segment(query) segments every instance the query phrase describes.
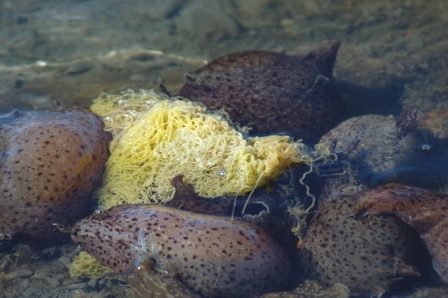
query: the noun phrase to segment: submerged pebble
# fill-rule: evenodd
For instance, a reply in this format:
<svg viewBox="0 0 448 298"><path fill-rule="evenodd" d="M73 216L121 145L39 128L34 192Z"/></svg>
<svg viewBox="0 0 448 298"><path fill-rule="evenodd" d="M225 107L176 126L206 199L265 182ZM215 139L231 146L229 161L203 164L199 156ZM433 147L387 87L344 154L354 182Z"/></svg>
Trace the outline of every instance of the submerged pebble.
<svg viewBox="0 0 448 298"><path fill-rule="evenodd" d="M253 128L252 133L266 132L291 131L296 133L302 138L312 136L319 136L333 127L340 119L345 111L345 103L339 95L332 80L332 73L340 41L326 41L316 50L303 57L291 56L279 53L263 51L249 51L226 55L215 60L197 70L186 75L186 83L180 91L180 95L194 101L200 101L212 110L224 109L233 121Z"/></svg>
<svg viewBox="0 0 448 298"><path fill-rule="evenodd" d="M139 275L149 274L153 271L169 275L190 289L205 297L253 297L264 293L283 290L288 284L290 275L290 266L288 258L282 248L261 229L250 224L222 217L203 215L160 206L138 204L116 206L101 214L95 214L78 222L72 229L72 239L101 262L118 273L135 275L137 269L148 267L146 271L138 271ZM157 282L152 278L146 278L152 282ZM164 284L170 285L164 277ZM177 281L176 288L180 288ZM171 290L166 289L166 294Z"/></svg>
<svg viewBox="0 0 448 298"><path fill-rule="evenodd" d="M108 156L108 143L110 139L109 135L103 131L103 125L100 119L90 112L79 109L54 112L40 112L32 111L11 113L0 122L0 148L1 152L0 175L1 192L0 203L0 239L11 239L24 240L35 239L48 240L63 235L54 224L62 226L71 225L88 213L88 195L98 184L104 169L104 163Z"/></svg>
<svg viewBox="0 0 448 298"><path fill-rule="evenodd" d="M22 278L24 278L32 276L34 274L32 270L23 268L24 269L19 269L13 272L7 274L3 273L0 274L0 281L11 281L15 279Z"/></svg>

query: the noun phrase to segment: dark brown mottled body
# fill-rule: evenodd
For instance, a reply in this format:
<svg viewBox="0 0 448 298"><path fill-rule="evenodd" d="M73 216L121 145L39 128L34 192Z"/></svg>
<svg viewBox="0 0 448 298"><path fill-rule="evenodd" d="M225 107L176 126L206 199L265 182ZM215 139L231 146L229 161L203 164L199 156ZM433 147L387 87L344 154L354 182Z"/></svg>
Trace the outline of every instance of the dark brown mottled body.
<svg viewBox="0 0 448 298"><path fill-rule="evenodd" d="M444 282L448 283L448 195L435 193L419 188L393 183L363 192L357 203L354 213L359 216L363 215L373 219L379 216L391 214L397 216L403 221L411 226L418 232L425 243L432 258L433 267L441 277Z"/></svg>
<svg viewBox="0 0 448 298"><path fill-rule="evenodd" d="M423 180L422 175L438 157L444 156L443 148L435 139L434 150L427 152L420 151L418 143L431 140L430 135L418 128L417 122L421 114L414 110L408 110L396 118L390 116L368 115L346 120L322 137L321 142L330 147L332 151L339 154L340 159L332 164L317 165L317 172L320 177L322 191L317 211L313 216L303 241L303 245L300 252L303 263L309 275L328 285L335 283L343 283L353 290L371 292L378 296L385 292L393 281L403 276L417 275L418 271L410 265L418 265L417 261L427 255L417 234L397 218L388 216L369 217L358 220L354 218L354 207L357 201L363 198L363 190L373 184L393 179L405 179L410 182L413 174L419 182Z"/></svg>
<svg viewBox="0 0 448 298"><path fill-rule="evenodd" d="M52 224L71 225L87 214L88 210L88 195L98 184L104 169L104 164L109 154L108 147L110 136L103 131L102 121L95 115L87 111L77 110L69 110L57 112L18 112L15 118L0 122L0 148L2 155L0 159L0 234L1 238L48 240L63 234Z"/></svg>
<svg viewBox="0 0 448 298"><path fill-rule="evenodd" d="M260 132L293 131L305 137L311 134L318 137L336 125L345 111L345 104L337 92L336 88L332 81L332 72L340 42L336 41L326 41L315 51L304 57L289 56L284 54L264 51L252 51L230 54L219 58L199 69L186 75L186 83L180 91L180 95L189 99L202 102L211 110L225 109L229 114L232 120L246 126L252 127L254 133Z"/></svg>
<svg viewBox="0 0 448 298"><path fill-rule="evenodd" d="M260 188L249 194L244 196L222 196L211 199L198 196L183 183L183 175L178 175L170 181L176 190L174 198L165 204L165 206L192 212L210 215L227 216L231 216L238 219L255 225L261 228L265 231L279 243L284 247L294 247L296 238L291 231L290 226L294 225L294 220L287 208L288 201L296 200L291 192L288 196L281 188L281 185L274 185L273 189L269 191ZM290 179L286 179L289 183Z"/></svg>
<svg viewBox="0 0 448 298"><path fill-rule="evenodd" d="M329 286L335 283L341 283L348 286L351 290L374 294L378 297L385 292L393 281L401 277L419 275L418 269L405 264L419 252L415 244L419 240L410 228L396 218L384 216L372 218L365 218L361 221L354 219L353 210L358 197L341 193L322 202L312 220L303 241L303 245L299 250L304 270L312 277Z"/></svg>
<svg viewBox="0 0 448 298"><path fill-rule="evenodd" d="M396 152L395 148L397 137L395 121L394 116L368 115L348 119L344 121L327 133L321 138L320 143L332 148L333 152L343 154L345 159L350 160L353 166L360 166L364 165L373 172L379 172L393 168L393 158Z"/></svg>
<svg viewBox="0 0 448 298"><path fill-rule="evenodd" d="M170 182L171 184L176 190L174 198L170 201L166 203L166 206L193 212L211 215L227 215L235 199L234 197L227 196L223 196L211 199L209 198L204 198L197 195L191 190L190 190L184 185L183 180L184 176L180 174L173 178Z"/></svg>
<svg viewBox="0 0 448 298"><path fill-rule="evenodd" d="M287 286L290 274L290 265L286 254L279 245L262 230L250 224L227 218L198 214L160 206L139 204L116 206L101 214L96 214L78 222L72 229L72 239L104 264L119 273L132 272L150 259L160 271L165 271L178 277L189 288L206 297L253 297L268 292L279 291Z"/></svg>
<svg viewBox="0 0 448 298"><path fill-rule="evenodd" d="M330 192L340 184L342 179L346 179L350 175L355 175L359 179L358 183L371 187L392 182L398 182L426 188L437 191L446 187L448 179L448 149L448 140L436 138L431 132L418 126L420 120L423 116L418 110L405 110L396 119L392 116L370 115L355 117L344 121L321 138L320 142L331 148L333 152L341 155L340 161L331 165L326 164L317 166L318 173L326 178L326 186ZM328 170L333 170L336 175L332 175ZM354 183L345 180L345 184ZM339 170L336 166L340 166Z"/></svg>

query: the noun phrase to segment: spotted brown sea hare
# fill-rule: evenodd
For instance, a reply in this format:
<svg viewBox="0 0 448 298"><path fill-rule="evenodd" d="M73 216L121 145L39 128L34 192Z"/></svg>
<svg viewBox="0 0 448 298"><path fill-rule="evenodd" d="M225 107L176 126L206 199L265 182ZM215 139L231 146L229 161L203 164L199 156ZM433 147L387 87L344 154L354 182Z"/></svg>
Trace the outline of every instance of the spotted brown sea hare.
<svg viewBox="0 0 448 298"><path fill-rule="evenodd" d="M108 156L108 143L110 139L109 135L103 131L102 121L95 115L83 109L74 109L55 112L41 112L33 111L21 112L17 111L0 117L0 149L2 154L0 158L0 239L37 239L47 241L62 234L54 224L62 226L73 224L88 213L88 195L97 185L104 169L104 163Z"/></svg>
<svg viewBox="0 0 448 298"><path fill-rule="evenodd" d="M279 53L264 51L249 51L226 55L215 60L201 68L186 75L186 83L180 91L180 95L194 101L200 101L212 110L224 109L233 121L253 128L252 132L271 132L287 130L297 133L301 138L311 135L318 137L336 125L345 111L345 103L339 95L332 80L332 73L340 41L325 41L319 48L304 57L292 56Z"/></svg>
<svg viewBox="0 0 448 298"><path fill-rule="evenodd" d="M374 218L379 216L390 215L396 216L416 230L425 243L432 259L433 266L444 282L448 283L448 195L431 192L420 188L391 183L377 188L365 191L357 202L354 213L359 217L361 216Z"/></svg>
<svg viewBox="0 0 448 298"><path fill-rule="evenodd" d="M191 297L190 289L205 297L253 297L269 292L280 291L287 286L291 270L288 258L282 248L261 229L248 223L228 218L193 213L171 208L153 205L136 204L115 206L103 213L93 215L78 222L71 230L73 240L79 244L102 263L120 274L132 273L131 285L135 284L135 275L140 275L138 285L146 282L148 287L153 288L154 283L169 285L183 291ZM149 276L156 273L165 275L155 281L157 276ZM164 289L163 295L171 291ZM139 290L146 288L138 286Z"/></svg>
<svg viewBox="0 0 448 298"><path fill-rule="evenodd" d="M363 184L372 187L393 182L416 186L435 191L445 189L448 180L447 167L448 153L446 149L448 145L448 139L441 139L434 136L432 132L421 125L422 113L414 109L404 110L398 117L375 115L367 115L351 118L344 121L323 136L320 141L341 157L338 162L331 164L323 164L318 173L329 181L331 179L336 180L356 174L359 180L358 185ZM332 192L333 183L326 183ZM326 171L331 169L333 173ZM337 169L336 165L342 166Z"/></svg>
<svg viewBox="0 0 448 298"><path fill-rule="evenodd" d="M302 266L308 275L317 279L324 284L330 286L336 283L342 283L353 291L369 295L380 296L387 290L394 280L408 276L416 276L420 275L419 271L414 267L407 264L420 252L419 240L410 228L396 218L385 216L381 216L360 221L354 218L353 211L358 195L340 193L321 202L318 210L312 219L308 230L299 251L302 261Z"/></svg>
<svg viewBox="0 0 448 298"><path fill-rule="evenodd" d="M322 137L321 142L325 144L341 157L337 162L315 166L321 181L318 207L312 218L299 251L302 262L302 266L309 276L317 279L324 284L329 286L335 283L343 283L353 291L369 295L381 296L397 279L410 276L419 276L420 262L427 254L420 239L413 229L396 217L384 215L366 217L359 220L354 217L354 207L358 200L363 200L365 193L361 191L367 188L378 176L377 182L394 178L392 173L400 173L400 169L412 169L412 171L403 171L403 180L411 180L410 174L418 174L423 172L421 162L426 161L428 166L432 161L444 156L443 146L439 149L438 142L434 142L434 150L430 152L422 152L417 145L423 140L428 140L428 134L417 127L420 112L413 110L406 110L398 118L375 115L368 115L352 118L343 122Z"/></svg>

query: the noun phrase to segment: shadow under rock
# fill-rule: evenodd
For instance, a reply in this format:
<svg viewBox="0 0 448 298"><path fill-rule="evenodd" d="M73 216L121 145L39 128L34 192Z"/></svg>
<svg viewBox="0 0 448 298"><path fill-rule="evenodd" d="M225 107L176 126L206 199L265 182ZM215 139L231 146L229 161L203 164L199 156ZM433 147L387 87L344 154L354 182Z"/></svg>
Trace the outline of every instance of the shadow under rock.
<svg viewBox="0 0 448 298"><path fill-rule="evenodd" d="M405 90L404 86L413 80L410 78L391 78L387 85L380 88L369 88L343 81L336 81L335 83L340 94L346 100L348 107L346 115L346 119L357 116L370 114L387 115L392 115L396 116L402 112L402 105L400 100Z"/></svg>

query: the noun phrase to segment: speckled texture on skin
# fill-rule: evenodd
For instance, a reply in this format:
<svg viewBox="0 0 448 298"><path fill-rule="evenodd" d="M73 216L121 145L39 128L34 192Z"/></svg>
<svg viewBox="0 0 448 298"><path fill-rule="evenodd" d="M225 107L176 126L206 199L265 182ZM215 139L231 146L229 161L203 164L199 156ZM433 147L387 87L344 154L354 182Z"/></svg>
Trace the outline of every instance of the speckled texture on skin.
<svg viewBox="0 0 448 298"><path fill-rule="evenodd" d="M418 236L413 233L411 229L398 219L393 217L381 216L360 221L354 218L353 211L356 201L356 196L340 194L333 198L328 198L322 203L311 221L310 226L303 240L303 245L299 250L304 268L308 275L317 279L328 286L338 282L347 286L352 290L367 293L371 292L377 296L383 294L394 280L400 277L418 275L418 270L404 263L416 253L412 250L420 248L414 244L419 242Z"/></svg>
<svg viewBox="0 0 448 298"><path fill-rule="evenodd" d="M182 179L183 175L179 174L171 180L171 184L176 190L174 198L164 206L182 210L210 215L225 216L233 216L247 222L255 225L261 228L276 240L280 244L284 247L294 247L295 236L291 232L290 226L294 224L294 220L291 215L287 212L287 204L288 198L285 192L281 192L281 185L274 185L272 190L267 191L264 189L260 188L251 193L244 196L222 196L213 198L213 199L201 197L195 194L185 186ZM289 182L291 180L285 179Z"/></svg>
<svg viewBox="0 0 448 298"><path fill-rule="evenodd" d="M429 131L418 126L418 122L422 114L416 110L405 110L396 119L392 116L368 115L356 117L344 121L321 138L320 142L331 148L334 153L342 154L343 166L337 173L345 172L352 175L356 175L360 182L372 187L390 182L398 182L427 188L436 191L445 188L448 180L448 149L448 139L438 139ZM340 175L327 175L326 178L339 180L346 178ZM320 167L333 167L339 163L331 165L325 164L316 167L320 172L324 171ZM332 192L334 187L331 182L327 184ZM348 162L350 170L346 168Z"/></svg>
<svg viewBox="0 0 448 298"><path fill-rule="evenodd" d="M377 172L393 168L393 157L395 153L395 148L397 136L394 116L366 115L348 119L344 121L327 133L321 138L320 143L330 146L335 143L333 151L338 153L342 152L346 154L346 158L350 160L354 165L359 166L363 163L373 172Z"/></svg>
<svg viewBox="0 0 448 298"><path fill-rule="evenodd" d="M425 156L421 156L417 145L423 140L429 140L428 135L423 132L414 124L418 119L418 113L410 110L403 112L405 117L399 117L400 121L391 116L367 115L346 120L321 138L321 142L330 147L333 151L342 155L340 161L327 166L331 167L339 163L340 169L333 175L323 167L317 166L319 172L324 172L317 212L313 216L303 241L303 245L299 252L305 268L309 275L328 285L339 282L344 284L352 290L370 292L377 296L385 292L393 281L400 276L417 274L417 271L403 264L413 264L416 260L413 256L420 254L420 260L426 254L418 235L396 217L382 216L355 220L354 215L354 207L363 190L367 188L371 182L369 174L387 176L385 180L393 178L390 174L402 167L412 166L416 174L421 174L424 169L418 162L429 162L423 166L428 167L431 160L436 160L445 154L441 148L430 152L424 152ZM399 127L401 141L396 135ZM417 176L422 181L422 176Z"/></svg>
<svg viewBox="0 0 448 298"><path fill-rule="evenodd" d="M363 192L358 201L355 210L355 214L367 216L381 216L381 214L392 214L397 216L416 230L424 241L432 258L433 266L444 282L448 283L448 195L435 193L423 189L392 183Z"/></svg>
<svg viewBox="0 0 448 298"><path fill-rule="evenodd" d="M230 207L236 199L230 196L225 196L217 197L212 199L208 198L204 198L197 195L191 190L190 190L184 185L183 180L184 175L180 174L170 180L171 185L176 188L175 197L164 206L180 209L193 212L206 214L211 215L226 215Z"/></svg>
<svg viewBox="0 0 448 298"><path fill-rule="evenodd" d="M151 258L159 270L165 270L178 276L189 288L206 297L253 297L267 292L280 291L287 286L290 275L290 264L285 252L262 230L250 224L221 217L202 215L161 206L139 204L116 206L101 214L96 214L77 223L72 229L72 239L104 264L119 273L131 271L144 262Z"/></svg>
<svg viewBox="0 0 448 298"><path fill-rule="evenodd" d="M311 135L318 137L333 127L338 122L345 111L345 104L339 95L332 81L332 72L340 42L336 41L326 41L315 51L304 57L289 56L279 53L260 51L250 51L231 54L218 58L205 66L191 73L186 75L186 83L180 91L180 95L195 101L200 101L212 110L226 109L233 121L253 128L252 132L271 132L287 130L297 132L302 138Z"/></svg>
<svg viewBox="0 0 448 298"><path fill-rule="evenodd" d="M108 143L110 139L109 135L103 131L103 125L100 119L91 113L79 109L54 112L21 112L14 120L6 122L0 124L0 137L2 154L0 168L1 195L0 200L0 234L1 238L25 239L34 238L44 240L52 239L63 234L52 224L71 225L81 218L86 215L89 194L97 185L104 169L104 163L108 156Z"/></svg>

